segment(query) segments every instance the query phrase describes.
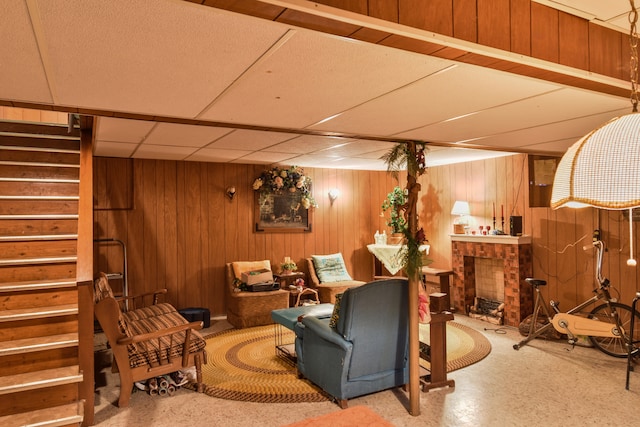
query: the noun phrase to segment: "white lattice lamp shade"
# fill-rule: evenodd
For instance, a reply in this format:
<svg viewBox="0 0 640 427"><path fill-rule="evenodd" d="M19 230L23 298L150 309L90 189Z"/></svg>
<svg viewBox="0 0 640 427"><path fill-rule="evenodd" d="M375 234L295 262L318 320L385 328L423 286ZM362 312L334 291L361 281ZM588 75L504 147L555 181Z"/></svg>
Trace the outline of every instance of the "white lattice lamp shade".
<svg viewBox="0 0 640 427"><path fill-rule="evenodd" d="M614 210L629 209L629 228L630 258L626 261L629 266L637 266L633 251L633 242L632 209L640 205L640 113L632 113L614 119L581 139L569 148L561 160L555 175L550 206L554 209L562 207L584 207L588 206Z"/></svg>
<svg viewBox="0 0 640 427"><path fill-rule="evenodd" d="M552 192L551 207L555 209L562 207L578 207L591 206L606 209L626 209L640 206L640 113L631 113L614 119L584 137L570 147L561 160L555 175Z"/></svg>

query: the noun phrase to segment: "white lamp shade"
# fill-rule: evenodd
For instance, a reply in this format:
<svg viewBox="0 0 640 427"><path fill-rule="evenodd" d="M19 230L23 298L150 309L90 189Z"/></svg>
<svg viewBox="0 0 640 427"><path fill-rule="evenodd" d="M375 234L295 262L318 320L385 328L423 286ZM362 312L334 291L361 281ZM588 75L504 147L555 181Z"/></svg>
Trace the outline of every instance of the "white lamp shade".
<svg viewBox="0 0 640 427"><path fill-rule="evenodd" d="M560 161L554 179L551 201L551 207L555 209L562 207L579 207L590 206L607 209L622 209L640 206L640 113L632 113L614 119L587 135L571 146Z"/></svg>
<svg viewBox="0 0 640 427"><path fill-rule="evenodd" d="M464 201L456 201L452 209L451 214L454 215L470 215L470 211L468 202Z"/></svg>

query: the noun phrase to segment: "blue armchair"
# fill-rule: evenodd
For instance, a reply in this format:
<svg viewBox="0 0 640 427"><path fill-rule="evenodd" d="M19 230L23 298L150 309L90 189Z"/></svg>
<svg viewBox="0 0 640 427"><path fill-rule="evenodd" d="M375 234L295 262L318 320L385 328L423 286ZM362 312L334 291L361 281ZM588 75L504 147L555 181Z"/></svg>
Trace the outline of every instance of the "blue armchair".
<svg viewBox="0 0 640 427"><path fill-rule="evenodd" d="M337 310L339 315L335 328L329 326L330 318L305 317L295 326L296 338L295 345L297 356L297 366L299 375L310 380L336 399L341 408L347 408L347 399L407 384L408 382L408 281L400 278L371 282L356 288L347 289L343 294Z"/></svg>

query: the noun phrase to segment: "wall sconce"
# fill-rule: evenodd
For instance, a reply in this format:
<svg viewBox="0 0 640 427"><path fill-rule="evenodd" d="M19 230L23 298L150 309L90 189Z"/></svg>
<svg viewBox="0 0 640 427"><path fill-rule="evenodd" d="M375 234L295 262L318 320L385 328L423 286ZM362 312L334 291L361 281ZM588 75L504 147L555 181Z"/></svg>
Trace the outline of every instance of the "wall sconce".
<svg viewBox="0 0 640 427"><path fill-rule="evenodd" d="M455 201L454 205L451 211L451 215L459 215L459 218L454 221L454 234L467 234L469 229L468 220L464 217L470 215L470 210L468 202L464 201Z"/></svg>
<svg viewBox="0 0 640 427"><path fill-rule="evenodd" d="M334 188L332 189L330 189L328 193L328 196L331 202L331 204L339 197L340 193L340 192L338 189Z"/></svg>
<svg viewBox="0 0 640 427"><path fill-rule="evenodd" d="M226 196L232 201L236 193L236 188L233 186L229 186L231 187L227 187L225 191Z"/></svg>

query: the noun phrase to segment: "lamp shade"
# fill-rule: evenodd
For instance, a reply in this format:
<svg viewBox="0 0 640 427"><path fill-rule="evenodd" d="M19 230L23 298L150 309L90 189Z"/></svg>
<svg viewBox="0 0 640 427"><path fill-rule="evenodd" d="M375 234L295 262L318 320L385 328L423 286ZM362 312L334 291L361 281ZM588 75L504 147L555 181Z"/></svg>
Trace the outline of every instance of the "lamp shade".
<svg viewBox="0 0 640 427"><path fill-rule="evenodd" d="M464 201L456 201L452 209L451 214L454 215L470 215L470 211L468 202Z"/></svg>
<svg viewBox="0 0 640 427"><path fill-rule="evenodd" d="M590 206L599 208L619 210L640 206L640 113L631 113L613 119L601 127L591 132L571 146L560 161L554 179L551 201L551 208L556 209L562 207L581 207Z"/></svg>

